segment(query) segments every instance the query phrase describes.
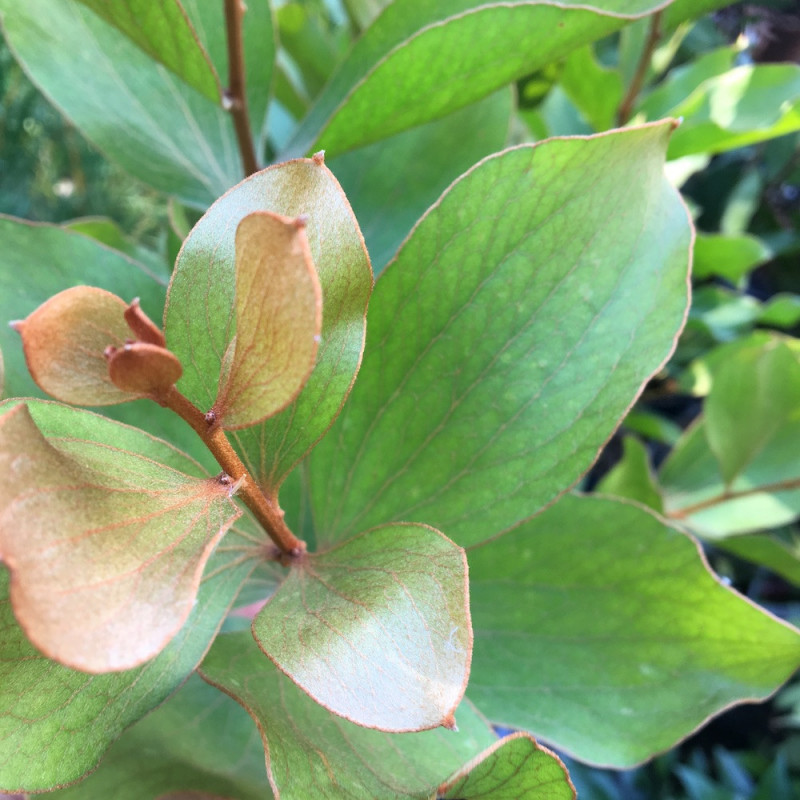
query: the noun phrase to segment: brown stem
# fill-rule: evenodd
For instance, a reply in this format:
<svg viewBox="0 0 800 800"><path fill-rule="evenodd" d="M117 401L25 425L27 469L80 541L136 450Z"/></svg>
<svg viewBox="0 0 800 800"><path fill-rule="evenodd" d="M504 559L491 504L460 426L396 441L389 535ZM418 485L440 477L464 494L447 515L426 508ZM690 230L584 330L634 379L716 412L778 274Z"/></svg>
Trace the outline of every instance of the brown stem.
<svg viewBox="0 0 800 800"><path fill-rule="evenodd" d="M215 425L187 398L173 386L167 392L154 399L180 416L196 431L224 471L235 482L241 481L238 490L238 494L276 545L288 560L299 558L306 550L306 544L292 533L284 521L284 513L279 507L276 501L267 497L260 489L228 441L222 428Z"/></svg>
<svg viewBox="0 0 800 800"><path fill-rule="evenodd" d="M666 515L673 519L684 519L693 514L724 502L767 492L788 491L800 488L800 479L790 479L750 489L737 491L726 491L719 495L675 511L670 512Z"/></svg>
<svg viewBox="0 0 800 800"><path fill-rule="evenodd" d="M617 123L621 126L627 122L631 115L634 104L643 86L654 50L661 37L661 31L660 27L662 12L659 11L652 15L647 39L645 43L635 72L625 95L618 108L617 115Z"/></svg>
<svg viewBox="0 0 800 800"><path fill-rule="evenodd" d="M242 32L242 21L245 11L243 0L225 0L225 17L227 37L228 63L228 88L224 91L223 105L232 115L238 144L246 177L254 173L259 169L251 132L245 85L245 71Z"/></svg>

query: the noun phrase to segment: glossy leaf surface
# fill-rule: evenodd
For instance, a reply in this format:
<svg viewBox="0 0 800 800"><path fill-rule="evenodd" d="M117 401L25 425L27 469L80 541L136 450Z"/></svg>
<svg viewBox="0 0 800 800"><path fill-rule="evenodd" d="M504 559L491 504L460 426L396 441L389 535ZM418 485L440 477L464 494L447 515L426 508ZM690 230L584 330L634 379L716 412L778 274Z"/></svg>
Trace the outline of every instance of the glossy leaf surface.
<svg viewBox="0 0 800 800"><path fill-rule="evenodd" d="M516 733L496 743L438 789L443 800L517 800L524 797L533 800L575 800L576 792L570 781L565 767L555 754L539 746L533 738L524 733Z"/></svg>
<svg viewBox="0 0 800 800"><path fill-rule="evenodd" d="M493 722L526 729L585 761L619 767L630 766L666 749L732 703L766 698L794 672L800 659L800 633L754 606L711 575L692 540L641 508L607 498L568 496L514 531L469 552L475 639L470 695Z"/></svg>
<svg viewBox="0 0 800 800"><path fill-rule="evenodd" d="M298 395L313 368L319 341L322 315L321 290L305 233L303 219L290 219L266 211L247 215L238 225L235 238L235 292L236 334L229 347L232 353L220 379L220 387L213 409L216 419L227 429L251 426L283 409Z"/></svg>
<svg viewBox="0 0 800 800"><path fill-rule="evenodd" d="M219 102L221 95L219 78L178 0L116 0L112 4L106 0L78 0L122 32L152 58L161 63L188 84L214 102Z"/></svg>
<svg viewBox="0 0 800 800"><path fill-rule="evenodd" d="M4 33L17 59L44 94L92 143L131 174L163 192L173 194L190 205L204 207L234 184L242 174L234 132L227 112L161 66L120 32L75 0L0 0ZM53 59L52 53L71 53L70 59Z"/></svg>
<svg viewBox="0 0 800 800"><path fill-rule="evenodd" d="M394 800L432 796L440 783L495 740L494 734L482 718L465 701L456 712L458 732L439 729L419 733L389 734L360 727L331 714L301 691L265 659L248 632L219 636L202 665L201 674L206 680L227 692L246 708L259 727L267 754L267 769L273 792L283 800L307 800L311 796L329 800L350 800L354 797Z"/></svg>
<svg viewBox="0 0 800 800"><path fill-rule="evenodd" d="M691 234L684 206L663 177L663 154L671 126L667 123L583 139L553 140L534 147L522 146L484 160L451 187L421 221L377 284L369 312L369 341L359 379L340 420L311 457L311 483L317 527L322 541L342 540L363 528L394 520L427 522L466 547L517 524L567 489L589 466L648 378L669 356L687 308L687 271Z"/></svg>
<svg viewBox="0 0 800 800"><path fill-rule="evenodd" d="M213 407L224 355L235 332L235 232L240 221L249 214L267 210L290 218L307 215L306 234L323 293L323 325L315 369L300 395L288 408L260 425L235 434L232 439L255 476L265 486L274 489L332 423L348 393L360 361L364 338L366 305L371 289L371 270L358 225L338 182L321 162L305 159L274 166L250 177L216 202L196 225L184 243L171 284L165 314L166 345L181 359L185 373L177 387L204 411Z"/></svg>
<svg viewBox="0 0 800 800"><path fill-rule="evenodd" d="M114 444L89 436L49 437L39 430L26 405L19 405L0 416L0 463L7 478L0 493L0 551L12 574L11 595L14 612L31 641L48 656L68 666L90 672L129 669L156 655L183 625L192 610L204 566L221 537L241 512L217 479L191 477L152 457L162 451L169 462L176 459L169 446L139 431L109 422L95 423L97 418L63 406L49 406L39 412L73 418L75 428L104 424Z"/></svg>
<svg viewBox="0 0 800 800"><path fill-rule="evenodd" d="M568 54L574 48L612 33L637 17L646 15L660 5L652 0L604 0L590 4L570 1L556 4L520 0L482 3L471 0L450 0L434 3L423 0L403 0L390 4L357 43L326 88L294 138L291 151L296 155L309 151L315 142L336 155L446 115L537 69Z"/></svg>
<svg viewBox="0 0 800 800"><path fill-rule="evenodd" d="M266 776L262 742L254 723L235 702L193 675L174 697L125 733L109 751L97 771L76 786L52 793L53 800L169 800L223 800L230 797L239 800L268 800L272 795Z"/></svg>
<svg viewBox="0 0 800 800"><path fill-rule="evenodd" d="M435 530L421 525L393 525L374 529L328 551L309 557L294 569L253 622L253 635L275 664L315 700L334 713L360 725L390 731L420 730L451 724L452 716L462 697L468 677L472 643L465 552Z"/></svg>

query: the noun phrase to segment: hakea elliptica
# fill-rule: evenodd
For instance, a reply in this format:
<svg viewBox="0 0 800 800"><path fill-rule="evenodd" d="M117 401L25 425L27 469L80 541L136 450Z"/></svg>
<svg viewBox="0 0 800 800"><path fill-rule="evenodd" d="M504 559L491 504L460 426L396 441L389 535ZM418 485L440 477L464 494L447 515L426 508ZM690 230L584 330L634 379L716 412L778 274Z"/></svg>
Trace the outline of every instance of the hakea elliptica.
<svg viewBox="0 0 800 800"><path fill-rule="evenodd" d="M465 551L427 525L397 523L370 530L324 553L310 554L286 524L276 496L280 483L252 475L226 436L274 417L296 399L314 370L322 331L322 288L307 236L308 218L260 211L240 216L233 244L234 292L210 297L226 336L216 340L216 390L205 408L179 390L184 370L197 371L195 344L184 339L170 349L170 316L163 330L148 317L136 299L129 303L104 289L78 285L53 296L14 327L20 334L29 371L40 388L62 403L99 406L146 398L173 411L191 426L223 469L216 477L189 475L175 467L174 448L145 434L87 413L37 401L10 401L0 413L0 468L13 477L0 493L0 555L11 572L10 594L16 617L31 641L46 655L67 666L93 673L130 669L157 655L184 625L193 607L205 567L215 548L246 507L267 536L243 556L256 562L273 559L292 569L253 623L253 633L262 650L307 693L332 711L368 727L397 731L455 725L453 713L465 689L472 649ZM323 208L353 225L366 267L360 337L371 280L368 258L349 206L336 209L340 191L318 156L263 171L254 181L299 176L330 196ZM201 230L199 252L213 252L215 270L220 263L220 242L208 244ZM175 271L167 305L187 296L187 284L175 290ZM138 441L127 449L114 441L114 430ZM413 659L407 653L410 642L427 643ZM336 682L324 666L337 661ZM213 205L196 230L217 213ZM218 300L232 295L231 309Z"/></svg>

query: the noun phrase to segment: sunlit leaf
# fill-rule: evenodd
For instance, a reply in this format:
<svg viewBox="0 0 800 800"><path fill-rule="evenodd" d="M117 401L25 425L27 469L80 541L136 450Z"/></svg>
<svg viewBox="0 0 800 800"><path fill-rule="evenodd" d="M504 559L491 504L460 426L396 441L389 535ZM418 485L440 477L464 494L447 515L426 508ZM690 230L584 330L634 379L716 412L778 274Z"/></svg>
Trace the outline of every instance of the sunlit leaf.
<svg viewBox="0 0 800 800"><path fill-rule="evenodd" d="M116 0L112 3L102 0L78 0L122 32L151 57L160 62L187 83L214 102L219 102L221 95L221 89L216 72L201 44L179 0Z"/></svg>
<svg viewBox="0 0 800 800"><path fill-rule="evenodd" d="M13 53L30 77L49 99L97 148L131 174L163 192L174 195L190 205L205 207L231 186L244 174L229 113L152 59L126 36L75 0L0 0L3 31ZM70 53L70 58L53 59L53 53Z"/></svg>
<svg viewBox="0 0 800 800"><path fill-rule="evenodd" d="M290 574L253 622L253 633L262 648L282 671L325 708L358 724L387 731L421 730L452 723L452 715L463 695L469 670L472 634L470 625L465 553L437 531L422 525L400 525L376 528L324 553L306 557Z"/></svg>
<svg viewBox="0 0 800 800"><path fill-rule="evenodd" d="M216 397L224 355L235 332L235 230L245 215L265 210L292 218L307 215L306 234L323 293L323 323L316 365L300 395L289 407L260 425L237 433L231 438L258 481L267 488L275 488L329 427L347 396L360 363L364 339L366 306L372 285L371 268L355 217L336 179L320 160L300 159L268 168L241 183L211 207L188 236L176 265L165 311L167 345L181 360L185 373L177 387L205 412L211 408Z"/></svg>
<svg viewBox="0 0 800 800"><path fill-rule="evenodd" d="M713 715L738 702L764 699L792 674L800 661L800 634L721 584L709 571L693 541L642 508L607 498L568 496L512 532L469 552L475 647L469 695L493 722L527 730L584 761L618 767L630 766L674 745Z"/></svg>
<svg viewBox="0 0 800 800"><path fill-rule="evenodd" d="M71 670L45 658L27 640L15 620L8 597L9 579L6 569L0 569L0 756L0 788L9 791L38 792L75 781L96 765L106 748L130 725L160 703L182 683L204 655L236 593L254 567L251 557L262 541L236 523L212 555L200 585L196 603L185 625L156 658L133 670L95 675ZM120 426L100 417L52 403L29 401L28 407L38 426L51 441L90 437L110 448L120 445ZM159 461L171 468L201 478L204 472L189 458L149 436L137 434L132 438L125 436L125 444L135 449L143 459Z"/></svg>
<svg viewBox="0 0 800 800"><path fill-rule="evenodd" d="M626 435L622 441L623 453L621 460L608 472L604 475L594 490L600 494L607 494L617 497L635 500L657 511L662 511L662 500L653 473L647 449L638 438Z"/></svg>
<svg viewBox="0 0 800 800"><path fill-rule="evenodd" d="M0 551L12 574L11 595L14 612L31 641L48 656L68 666L94 673L131 668L156 655L185 623L194 603L204 566L225 531L241 513L228 494L227 488L214 478L197 479L141 455L136 441L148 435L119 425L114 446L76 436L49 438L39 430L25 405L19 405L0 416L0 462L6 479L0 492ZM80 413L66 407L64 414Z"/></svg>
<svg viewBox="0 0 800 800"><path fill-rule="evenodd" d="M750 270L770 257L771 252L761 240L750 235L730 236L719 234L698 234L695 243L693 263L693 275L695 279L702 279L720 275L734 284L740 284Z"/></svg>
<svg viewBox="0 0 800 800"><path fill-rule="evenodd" d="M563 764L557 756L539 745L526 733L516 733L496 743L446 782L438 789L443 800L517 800L524 797L533 800L575 800L576 794Z"/></svg>
<svg viewBox="0 0 800 800"><path fill-rule="evenodd" d="M336 155L446 115L568 54L574 48L612 33L636 18L647 15L661 4L650 0L606 0L592 4L572 0L557 4L514 0L510 2L477 2L473 0L448 0L432 3L427 0L408 0L391 3L360 38L299 129L289 150L296 155L309 151L315 142Z"/></svg>
<svg viewBox="0 0 800 800"><path fill-rule="evenodd" d="M763 533L728 537L715 543L716 547L753 563L762 565L796 586L800 586L800 548L797 541L790 543L776 535Z"/></svg>
<svg viewBox="0 0 800 800"><path fill-rule="evenodd" d="M669 357L683 322L688 300L687 273L692 234L685 208L663 175L663 155L671 126L666 123L582 139L560 140L513 148L481 162L450 188L423 218L378 282L369 310L369 340L358 381L337 425L312 454L310 464L315 519L321 542L344 539L365 528L395 520L429 523L466 547L515 525L569 488L589 466L652 373Z"/></svg>
<svg viewBox="0 0 800 800"><path fill-rule="evenodd" d="M298 395L313 368L319 342L322 314L320 285L306 238L303 219L291 219L267 212L257 212L247 216L238 225L235 240L236 287L235 292L236 334L231 343L232 353L228 367L221 376L220 387L213 409L216 419L227 429L251 426L283 409Z"/></svg>
<svg viewBox="0 0 800 800"><path fill-rule="evenodd" d="M485 722L465 701L456 712L458 732L439 729L419 733L389 734L355 725L331 714L301 691L265 659L248 632L218 636L201 669L201 676L228 693L245 707L258 724L267 754L267 770L274 792L284 800L307 800L312 797L328 800L350 800L355 797L395 800L433 796L436 786L496 739Z"/></svg>
<svg viewBox="0 0 800 800"><path fill-rule="evenodd" d="M131 728L109 751L98 769L78 785L50 794L53 800L175 800L224 800L229 797L238 800L268 800L272 795L266 776L263 745L255 725L238 704L194 675L179 692L164 705Z"/></svg>

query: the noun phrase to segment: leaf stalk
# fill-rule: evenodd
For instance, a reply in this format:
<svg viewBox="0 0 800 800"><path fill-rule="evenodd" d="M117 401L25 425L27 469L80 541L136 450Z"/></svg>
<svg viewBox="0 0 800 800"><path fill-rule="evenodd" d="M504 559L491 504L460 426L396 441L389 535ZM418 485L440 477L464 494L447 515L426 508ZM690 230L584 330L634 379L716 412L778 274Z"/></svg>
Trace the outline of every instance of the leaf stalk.
<svg viewBox="0 0 800 800"><path fill-rule="evenodd" d="M200 410L174 386L164 393L153 398L161 405L175 412L190 425L201 438L220 466L233 482L240 484L237 493L281 552L286 562L296 560L306 552L306 543L294 535L284 521L284 514L276 500L266 496L247 469L227 439L224 430Z"/></svg>
<svg viewBox="0 0 800 800"><path fill-rule="evenodd" d="M636 100L643 86L652 57L657 44L661 37L661 23L662 11L657 11L650 19L648 35L638 62L636 69L626 93L618 108L617 115L617 122L619 126L625 125L630 117Z"/></svg>

